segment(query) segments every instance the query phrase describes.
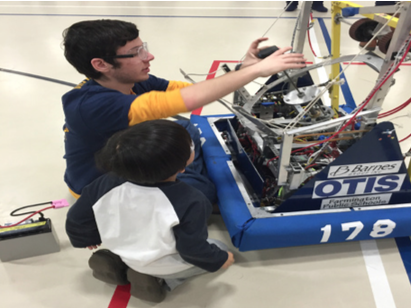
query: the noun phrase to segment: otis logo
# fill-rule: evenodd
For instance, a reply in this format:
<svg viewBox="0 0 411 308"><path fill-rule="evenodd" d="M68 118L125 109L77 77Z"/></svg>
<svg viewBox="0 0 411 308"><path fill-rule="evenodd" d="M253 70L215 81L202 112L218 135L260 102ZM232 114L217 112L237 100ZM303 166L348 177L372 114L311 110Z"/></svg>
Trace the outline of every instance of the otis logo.
<svg viewBox="0 0 411 308"><path fill-rule="evenodd" d="M397 174L395 175L388 175L369 177L363 177L331 180L319 181L315 182L312 198L314 199L319 198L336 197L353 195L357 195L381 193L385 193L399 191L407 174Z"/></svg>
<svg viewBox="0 0 411 308"><path fill-rule="evenodd" d="M348 177L369 175L386 174L397 173L399 170L403 162L400 159L399 161L381 162L373 163L355 164L335 166L330 166L328 174L328 178Z"/></svg>

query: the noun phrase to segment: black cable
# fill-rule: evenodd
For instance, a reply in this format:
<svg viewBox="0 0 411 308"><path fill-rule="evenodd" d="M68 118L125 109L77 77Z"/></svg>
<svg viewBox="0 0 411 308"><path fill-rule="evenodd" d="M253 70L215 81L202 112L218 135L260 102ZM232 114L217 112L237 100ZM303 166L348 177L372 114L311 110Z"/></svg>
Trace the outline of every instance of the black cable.
<svg viewBox="0 0 411 308"><path fill-rule="evenodd" d="M35 211L28 212L17 214L14 213L16 212L26 208L37 206L48 204L49 204L53 203L51 201L49 202L40 203L31 205L24 206L14 210L10 213L10 216L20 216L24 215L31 214L35 213ZM43 213L39 212L38 214L41 216L40 220L44 220L44 216Z"/></svg>
<svg viewBox="0 0 411 308"><path fill-rule="evenodd" d="M28 73L21 72L17 71L0 68L0 71L10 73L16 74L28 77L36 78L39 79L56 83L74 87L77 85L72 83L71 83L64 81L63 81L56 79L45 77Z"/></svg>

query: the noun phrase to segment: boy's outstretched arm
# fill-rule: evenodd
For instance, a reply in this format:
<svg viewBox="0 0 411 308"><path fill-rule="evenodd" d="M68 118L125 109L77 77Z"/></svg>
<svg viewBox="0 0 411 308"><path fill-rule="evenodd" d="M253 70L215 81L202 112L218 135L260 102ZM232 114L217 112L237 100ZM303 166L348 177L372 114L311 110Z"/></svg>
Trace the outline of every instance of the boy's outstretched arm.
<svg viewBox="0 0 411 308"><path fill-rule="evenodd" d="M243 62L242 60L241 68L245 68L246 67L254 64L261 61L263 59L258 58L258 53L262 50L269 47L267 47L259 48L259 44L264 41L268 40L268 38L259 38L252 42L245 56Z"/></svg>
<svg viewBox="0 0 411 308"><path fill-rule="evenodd" d="M254 80L259 77L268 77L284 70L302 68L306 66L303 54L291 53L285 53L293 48L291 47L285 47L280 49L264 59L253 59L253 53L258 52L258 48L254 46L260 42L258 40L253 42L252 46L249 50L250 56L244 62L247 66L238 71L231 72L216 78L200 82L180 90L182 98L188 110L193 110L215 101L221 98Z"/></svg>

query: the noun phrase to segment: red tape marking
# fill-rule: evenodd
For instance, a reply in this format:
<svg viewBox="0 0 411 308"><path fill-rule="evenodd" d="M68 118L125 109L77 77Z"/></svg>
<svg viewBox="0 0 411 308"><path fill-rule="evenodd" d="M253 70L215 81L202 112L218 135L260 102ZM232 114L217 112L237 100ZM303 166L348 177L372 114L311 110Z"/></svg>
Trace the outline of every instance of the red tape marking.
<svg viewBox="0 0 411 308"><path fill-rule="evenodd" d="M209 75L207 76L206 80L215 78L216 72L218 70L221 63L237 63L240 61L233 61L229 60L227 61L219 60L215 60L212 65L209 71ZM192 114L195 115L201 115L201 114L203 107L201 107L197 109L192 111Z"/></svg>
<svg viewBox="0 0 411 308"><path fill-rule="evenodd" d="M126 308L130 299L131 295L130 294L130 284L127 285L119 286L116 288L108 308Z"/></svg>

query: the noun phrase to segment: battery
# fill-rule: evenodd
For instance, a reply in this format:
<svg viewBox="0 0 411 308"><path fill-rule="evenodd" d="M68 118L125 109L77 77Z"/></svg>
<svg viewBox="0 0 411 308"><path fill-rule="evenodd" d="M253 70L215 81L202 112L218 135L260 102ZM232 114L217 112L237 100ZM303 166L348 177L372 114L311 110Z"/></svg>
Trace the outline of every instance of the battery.
<svg viewBox="0 0 411 308"><path fill-rule="evenodd" d="M47 254L61 251L60 250L60 244L56 233L53 227L50 219L45 219L26 224L0 229L0 260L4 262L21 259Z"/></svg>

